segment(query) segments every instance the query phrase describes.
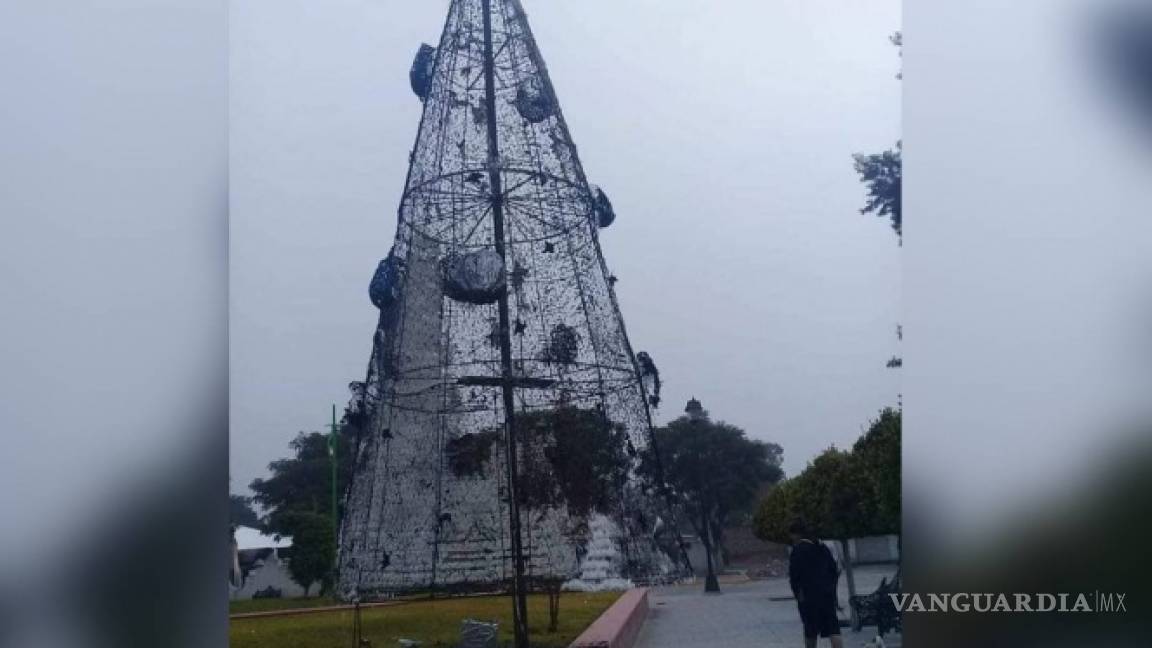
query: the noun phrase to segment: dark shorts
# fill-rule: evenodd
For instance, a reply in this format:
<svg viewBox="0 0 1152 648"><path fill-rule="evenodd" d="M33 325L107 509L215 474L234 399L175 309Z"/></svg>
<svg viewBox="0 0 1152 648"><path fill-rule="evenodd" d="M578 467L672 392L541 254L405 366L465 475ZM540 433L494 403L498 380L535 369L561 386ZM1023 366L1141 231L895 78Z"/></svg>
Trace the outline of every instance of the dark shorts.
<svg viewBox="0 0 1152 648"><path fill-rule="evenodd" d="M804 634L806 638L835 636L840 634L839 620L837 615L835 598L831 596L821 596L807 599L803 602L798 603L799 612L803 624Z"/></svg>

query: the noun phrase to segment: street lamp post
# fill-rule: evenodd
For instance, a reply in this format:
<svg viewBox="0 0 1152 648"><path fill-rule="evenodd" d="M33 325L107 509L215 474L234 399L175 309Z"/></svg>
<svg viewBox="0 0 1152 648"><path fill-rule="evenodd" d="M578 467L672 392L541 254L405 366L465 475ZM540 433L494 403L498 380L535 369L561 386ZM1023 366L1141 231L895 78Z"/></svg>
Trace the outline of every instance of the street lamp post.
<svg viewBox="0 0 1152 648"><path fill-rule="evenodd" d="M337 485L338 471L338 427L336 415L337 408L333 403L332 408L331 430L328 442L328 446L331 469L331 507L332 529L334 548L332 569L335 576L339 541L338 498L338 489Z"/></svg>

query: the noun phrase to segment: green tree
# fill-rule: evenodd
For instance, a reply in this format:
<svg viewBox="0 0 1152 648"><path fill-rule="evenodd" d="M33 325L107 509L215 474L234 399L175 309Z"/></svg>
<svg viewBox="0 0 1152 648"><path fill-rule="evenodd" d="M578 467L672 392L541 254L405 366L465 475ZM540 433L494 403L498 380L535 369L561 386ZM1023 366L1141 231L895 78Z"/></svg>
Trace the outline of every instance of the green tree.
<svg viewBox="0 0 1152 648"><path fill-rule="evenodd" d="M269 463L270 478L253 480L250 487L255 494L253 499L268 512L264 519L265 528L272 533L293 538L289 568L295 581L307 589L314 583L321 582L321 592L329 591L334 578L335 542L333 536L331 482L331 461L329 453L329 435L317 432L300 433L289 443L294 456ZM338 474L337 493L344 493L349 483L353 463L350 451L352 428L346 424L337 438Z"/></svg>
<svg viewBox="0 0 1152 648"><path fill-rule="evenodd" d="M902 237L902 142L898 141L895 148L875 154L857 154L853 156L855 169L861 180L868 188L867 201L860 214L874 214L880 217L889 217L893 228L900 240Z"/></svg>
<svg viewBox="0 0 1152 648"><path fill-rule="evenodd" d="M781 481L772 487L759 504L753 519L753 527L756 535L763 540L780 544L788 544L792 541L788 530L791 522L798 517L795 502L796 492L802 486L795 478Z"/></svg>
<svg viewBox="0 0 1152 648"><path fill-rule="evenodd" d="M902 31L896 31L889 37L889 41L900 50L899 55L902 59L902 48L903 46ZM902 80L902 70L896 74L896 79Z"/></svg>
<svg viewBox="0 0 1152 648"><path fill-rule="evenodd" d="M336 546L332 531L331 518L327 515L310 512L292 512L283 515L285 527L292 530L292 547L289 553L287 566L292 578L304 588L304 595L307 596L313 584L319 582L321 586L321 594L330 590L333 580L333 564Z"/></svg>
<svg viewBox="0 0 1152 648"><path fill-rule="evenodd" d="M726 540L726 530L735 526L747 526L751 524L756 513L760 497L783 479L783 448L777 443L763 442L767 456L765 461L770 467L757 487L755 495L742 504L720 507L717 512L714 536L722 564L726 566L731 563Z"/></svg>
<svg viewBox="0 0 1152 648"><path fill-rule="evenodd" d="M706 591L719 591L714 562L714 550L724 524L734 512L742 510L754 501L762 483L779 481L782 477L779 446L749 439L740 428L721 422L712 422L706 414L681 417L654 431L654 444L641 455L641 470L653 477L660 475L703 543L707 557L708 576L706 582Z"/></svg>
<svg viewBox="0 0 1152 648"><path fill-rule="evenodd" d="M850 596L856 595L854 576L848 550L848 539L874 534L877 529L878 508L874 486L857 458L848 452L830 448L813 460L802 476L796 504L802 518L818 531L821 537L838 541L844 560L844 569Z"/></svg>
<svg viewBox="0 0 1152 648"><path fill-rule="evenodd" d="M902 240L902 141L897 141L895 148L874 154L853 154L855 170L868 189L867 201L860 214L874 214L880 217L888 217L899 240ZM900 54L902 58L902 33L898 31L889 37L890 42L900 49ZM898 73L895 78L902 79L902 73Z"/></svg>
<svg viewBox="0 0 1152 648"><path fill-rule="evenodd" d="M623 490L631 463L629 455L635 453L625 427L610 420L599 409L584 409L569 405L561 405L554 408L529 411L516 415L516 427L520 457L518 495L523 511L564 508L575 518L584 518L596 512L607 513L614 509ZM536 581L548 596L549 619L548 632L556 632L559 626L560 602L563 579L545 578Z"/></svg>
<svg viewBox="0 0 1152 648"><path fill-rule="evenodd" d="M853 453L858 459L868 479L872 482L876 494L877 512L875 532L899 534L901 529L902 498L901 493L901 411L891 408L883 409L878 418L872 421L867 432L854 444Z"/></svg>
<svg viewBox="0 0 1152 648"><path fill-rule="evenodd" d="M624 427L607 419L601 411L565 406L553 409L528 412L516 416L516 425L522 454L520 472L520 504L528 509L565 508L575 517L585 517L592 513L610 511L625 482L629 465L627 431Z"/></svg>
<svg viewBox="0 0 1152 648"><path fill-rule="evenodd" d="M757 486L756 495L743 504L729 508L722 508L719 513L718 521L724 529L734 525L746 525L751 523L757 510L759 496L779 484L783 478L783 448L778 444L771 442L759 442L763 444L766 455L764 462L770 465L762 480Z"/></svg>
<svg viewBox="0 0 1152 648"><path fill-rule="evenodd" d="M262 529L263 526L256 512L252 506L252 498L230 493L229 498L229 514L231 526L246 526L251 528Z"/></svg>
<svg viewBox="0 0 1152 648"><path fill-rule="evenodd" d="M817 456L799 476L788 481L786 487L774 489L761 504L757 517L756 534L763 539L779 541L787 537L787 528L793 519L799 518L820 538L838 541L844 561L844 569L850 597L856 595L854 575L848 549L848 539L877 533L878 510L875 486L865 471L861 461L851 453L832 447Z"/></svg>

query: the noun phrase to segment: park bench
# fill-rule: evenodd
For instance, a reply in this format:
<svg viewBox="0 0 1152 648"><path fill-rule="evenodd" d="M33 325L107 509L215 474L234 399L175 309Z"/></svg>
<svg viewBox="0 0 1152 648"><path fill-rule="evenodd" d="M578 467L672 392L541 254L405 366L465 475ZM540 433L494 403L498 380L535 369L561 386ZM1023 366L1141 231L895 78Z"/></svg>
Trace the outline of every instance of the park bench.
<svg viewBox="0 0 1152 648"><path fill-rule="evenodd" d="M890 582L885 578L874 592L869 594L850 597L849 604L854 613L853 631L858 631L865 626L876 626L878 631L881 636L892 630L898 631L902 629L901 617L889 594L899 594L901 589L901 579L899 569Z"/></svg>

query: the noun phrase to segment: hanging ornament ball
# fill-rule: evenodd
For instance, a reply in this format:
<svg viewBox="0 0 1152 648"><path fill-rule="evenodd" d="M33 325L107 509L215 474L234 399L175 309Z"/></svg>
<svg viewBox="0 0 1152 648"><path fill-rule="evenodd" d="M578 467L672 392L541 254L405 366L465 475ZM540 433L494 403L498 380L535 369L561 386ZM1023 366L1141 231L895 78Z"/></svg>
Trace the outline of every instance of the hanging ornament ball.
<svg viewBox="0 0 1152 648"><path fill-rule="evenodd" d="M658 371L650 355L646 352L642 351L636 354L636 358L640 366L641 374L644 375L658 375Z"/></svg>
<svg viewBox="0 0 1152 648"><path fill-rule="evenodd" d="M442 286L446 295L458 301L480 305L495 303L505 292L505 266L502 258L494 249L487 248L478 251L460 254L452 254L441 260Z"/></svg>
<svg viewBox="0 0 1152 648"><path fill-rule="evenodd" d="M394 303L398 296L399 262L391 252L386 258L380 262L370 284L369 295L372 302L378 309L384 309Z"/></svg>
<svg viewBox="0 0 1152 648"><path fill-rule="evenodd" d="M554 101L548 92L534 88L530 88L525 85L519 85L516 96L513 102L521 117L527 121L534 124L543 122L553 115L556 109Z"/></svg>
<svg viewBox="0 0 1152 648"><path fill-rule="evenodd" d="M616 217L613 207L605 192L598 187L592 185L593 201L593 209L599 228L607 228L615 221Z"/></svg>
<svg viewBox="0 0 1152 648"><path fill-rule="evenodd" d="M426 44L422 44L417 53L410 71L410 79L412 90L422 101L426 99L431 89L432 75L436 52L436 48Z"/></svg>

